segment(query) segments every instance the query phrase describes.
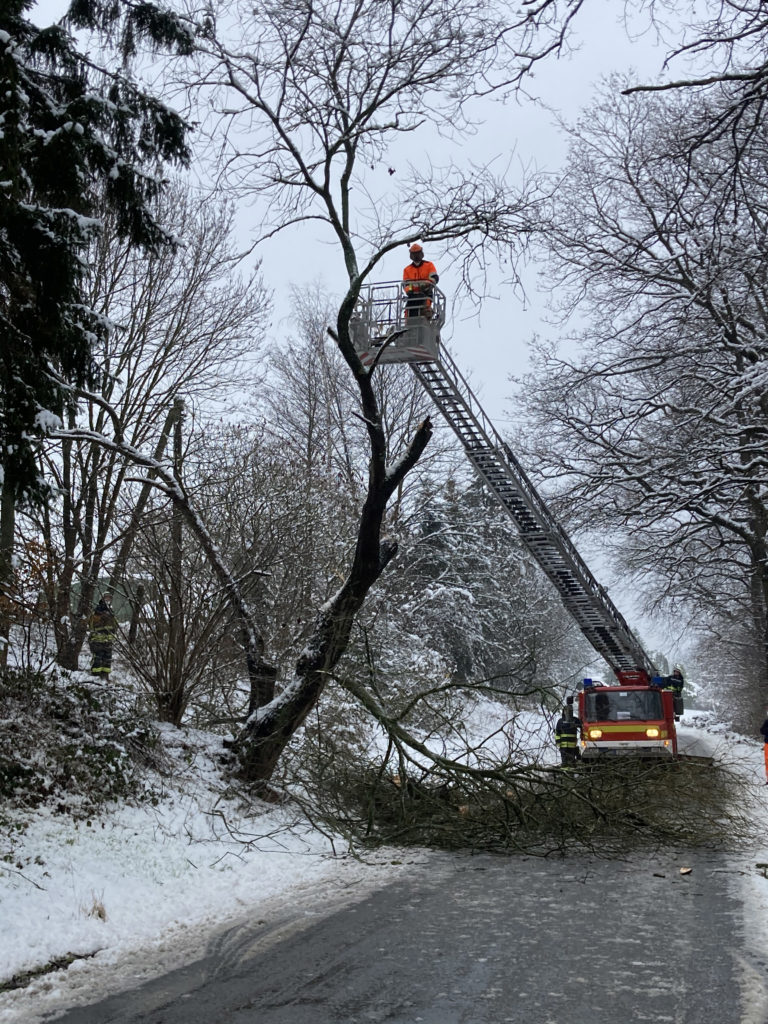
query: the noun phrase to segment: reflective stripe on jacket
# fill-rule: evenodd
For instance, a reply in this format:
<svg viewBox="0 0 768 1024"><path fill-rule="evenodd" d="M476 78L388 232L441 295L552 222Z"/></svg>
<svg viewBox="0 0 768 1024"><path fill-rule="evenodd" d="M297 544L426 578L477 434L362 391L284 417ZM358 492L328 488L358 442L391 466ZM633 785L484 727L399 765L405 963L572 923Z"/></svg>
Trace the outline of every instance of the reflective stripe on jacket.
<svg viewBox="0 0 768 1024"><path fill-rule="evenodd" d="M558 748L563 749L575 749L578 745L578 721L574 719L572 720L559 719L555 728L555 741Z"/></svg>

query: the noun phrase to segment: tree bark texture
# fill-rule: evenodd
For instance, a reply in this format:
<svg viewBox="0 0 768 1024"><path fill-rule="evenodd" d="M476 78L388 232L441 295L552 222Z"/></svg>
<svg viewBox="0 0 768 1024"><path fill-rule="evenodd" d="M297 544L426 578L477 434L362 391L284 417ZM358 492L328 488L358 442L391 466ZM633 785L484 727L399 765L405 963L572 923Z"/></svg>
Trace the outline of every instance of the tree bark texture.
<svg viewBox="0 0 768 1024"><path fill-rule="evenodd" d="M0 500L0 666L5 666L7 662L9 634L13 618L12 610L13 604L13 561L15 534L15 502L13 492L9 482L4 478Z"/></svg>

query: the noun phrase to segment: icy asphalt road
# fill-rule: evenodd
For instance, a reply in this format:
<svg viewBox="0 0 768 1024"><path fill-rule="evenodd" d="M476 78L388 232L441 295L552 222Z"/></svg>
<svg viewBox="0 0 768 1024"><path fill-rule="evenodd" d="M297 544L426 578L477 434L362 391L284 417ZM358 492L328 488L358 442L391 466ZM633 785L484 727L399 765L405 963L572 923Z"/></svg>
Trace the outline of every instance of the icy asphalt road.
<svg viewBox="0 0 768 1024"><path fill-rule="evenodd" d="M277 919L222 931L202 960L138 988L57 1017L59 1024L373 1024L627 1024L633 1022L688 1024L764 1024L753 979L767 974L767 961L748 963L739 951L742 922L741 904L728 890L727 860L716 855L667 853L619 862L435 855L408 879L390 885L327 917L287 911ZM692 867L691 874L680 875L680 866Z"/></svg>

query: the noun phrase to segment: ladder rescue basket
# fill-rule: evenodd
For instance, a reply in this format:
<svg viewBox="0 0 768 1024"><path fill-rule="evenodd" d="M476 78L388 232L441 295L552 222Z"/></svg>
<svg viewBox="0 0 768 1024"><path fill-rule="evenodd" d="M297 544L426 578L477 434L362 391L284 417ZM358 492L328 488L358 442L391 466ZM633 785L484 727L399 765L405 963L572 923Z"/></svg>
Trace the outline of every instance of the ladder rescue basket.
<svg viewBox="0 0 768 1024"><path fill-rule="evenodd" d="M350 321L350 332L353 344L363 366L369 368L379 363L400 363L433 362L439 359L440 331L445 322L446 310L445 295L434 285L425 281L424 302L417 307L405 293L402 280L363 286Z"/></svg>

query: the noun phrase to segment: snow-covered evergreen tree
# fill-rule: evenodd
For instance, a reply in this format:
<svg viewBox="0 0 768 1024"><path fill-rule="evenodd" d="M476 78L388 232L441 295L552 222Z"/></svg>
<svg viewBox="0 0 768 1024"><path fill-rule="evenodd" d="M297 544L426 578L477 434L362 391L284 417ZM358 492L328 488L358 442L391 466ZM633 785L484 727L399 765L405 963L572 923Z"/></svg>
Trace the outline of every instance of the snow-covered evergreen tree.
<svg viewBox="0 0 768 1024"><path fill-rule="evenodd" d="M164 161L187 161L186 126L180 116L142 89L132 78L127 63L139 40L187 54L191 48L191 36L175 16L153 3L134 4L75 0L65 22L40 29L27 17L32 0L7 0L0 8L0 309L0 468L13 495L32 497L44 491L33 457L34 443L70 401L67 384L85 384L99 373L92 359L92 345L109 327L83 300L83 256L100 223L92 214L95 194L114 212L120 234L143 247L155 248L172 241L152 216L150 204L162 188L161 166ZM99 65L89 53L81 52L69 29L94 31L117 48L123 59Z"/></svg>

